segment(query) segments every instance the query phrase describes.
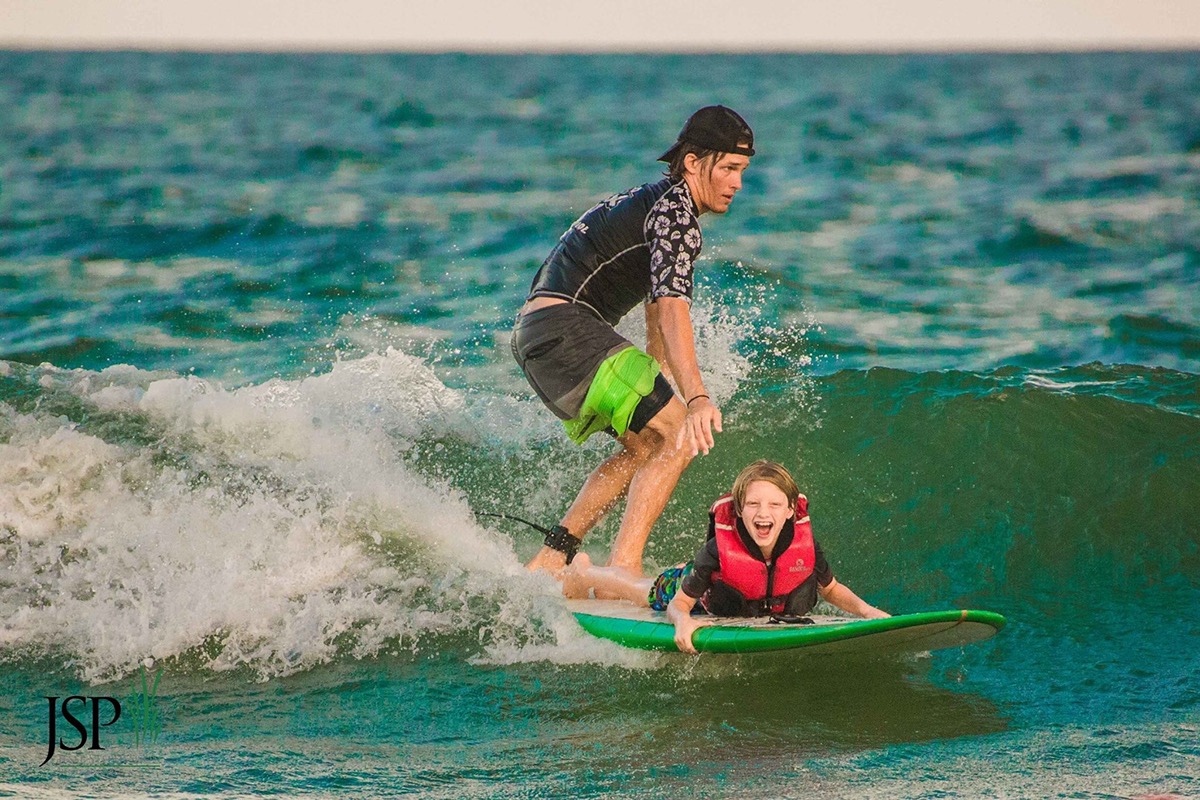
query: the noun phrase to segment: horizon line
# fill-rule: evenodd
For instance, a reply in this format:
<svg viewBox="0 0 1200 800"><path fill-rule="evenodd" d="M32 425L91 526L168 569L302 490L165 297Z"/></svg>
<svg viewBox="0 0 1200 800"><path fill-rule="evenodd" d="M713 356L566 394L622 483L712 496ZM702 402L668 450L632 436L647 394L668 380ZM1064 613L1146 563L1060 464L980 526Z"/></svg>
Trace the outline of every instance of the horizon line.
<svg viewBox="0 0 1200 800"><path fill-rule="evenodd" d="M756 47L724 44L684 43L675 46L609 43L605 45L524 43L485 44L472 42L386 43L362 43L312 40L281 43L266 41L199 41L78 39L69 41L55 40L0 40L0 52L157 53L222 54L318 54L373 55L396 54L439 55L459 54L468 55L902 55L1041 54L1200 53L1200 41L1108 41L1082 42L1069 40L1022 43L1005 41L944 43L927 42L863 43L802 43Z"/></svg>

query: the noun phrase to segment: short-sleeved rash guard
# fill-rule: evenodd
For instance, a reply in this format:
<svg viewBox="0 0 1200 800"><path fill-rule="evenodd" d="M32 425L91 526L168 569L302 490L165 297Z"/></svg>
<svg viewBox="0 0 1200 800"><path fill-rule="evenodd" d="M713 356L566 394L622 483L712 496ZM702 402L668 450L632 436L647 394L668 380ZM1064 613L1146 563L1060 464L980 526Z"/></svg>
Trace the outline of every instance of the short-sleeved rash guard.
<svg viewBox="0 0 1200 800"><path fill-rule="evenodd" d="M627 312L645 300L671 296L691 299L693 288L693 267L703 245L695 204L685 181L667 178L611 197L590 209L568 229L536 274L527 299L535 297L558 297L584 305L614 327Z"/></svg>

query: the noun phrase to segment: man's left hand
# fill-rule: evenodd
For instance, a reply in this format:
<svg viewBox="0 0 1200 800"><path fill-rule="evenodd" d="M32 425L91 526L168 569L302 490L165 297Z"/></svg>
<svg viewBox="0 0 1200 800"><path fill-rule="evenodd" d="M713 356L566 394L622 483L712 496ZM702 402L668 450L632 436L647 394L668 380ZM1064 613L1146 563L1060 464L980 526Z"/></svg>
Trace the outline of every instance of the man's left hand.
<svg viewBox="0 0 1200 800"><path fill-rule="evenodd" d="M687 448L691 457L701 452L706 455L714 445L714 431L718 433L722 432L722 416L719 408L706 397L699 397L689 405L687 416L679 432L676 444L677 448Z"/></svg>

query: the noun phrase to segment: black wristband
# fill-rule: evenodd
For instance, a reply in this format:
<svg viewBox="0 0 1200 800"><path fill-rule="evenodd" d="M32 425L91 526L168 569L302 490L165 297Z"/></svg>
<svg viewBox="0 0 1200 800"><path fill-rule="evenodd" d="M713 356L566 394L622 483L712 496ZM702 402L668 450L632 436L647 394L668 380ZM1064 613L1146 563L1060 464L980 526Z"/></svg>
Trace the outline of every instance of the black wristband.
<svg viewBox="0 0 1200 800"><path fill-rule="evenodd" d="M694 396L688 400L687 400L685 405L689 408L691 403L697 399L703 398L712 400L707 394L702 393Z"/></svg>
<svg viewBox="0 0 1200 800"><path fill-rule="evenodd" d="M572 562L582 541L570 533L568 529L560 525L555 525L545 534L544 545L565 554L567 565Z"/></svg>

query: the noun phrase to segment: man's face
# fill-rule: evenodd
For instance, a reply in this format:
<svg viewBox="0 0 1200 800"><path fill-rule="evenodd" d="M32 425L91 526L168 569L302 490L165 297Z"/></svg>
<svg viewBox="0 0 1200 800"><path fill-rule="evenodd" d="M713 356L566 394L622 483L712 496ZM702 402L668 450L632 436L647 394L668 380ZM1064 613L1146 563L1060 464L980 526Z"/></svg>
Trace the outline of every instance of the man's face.
<svg viewBox="0 0 1200 800"><path fill-rule="evenodd" d="M749 165L750 160L747 156L735 154L725 154L714 163L689 156L685 162L688 182L701 214L710 211L722 214L728 210L735 194L741 189L743 173Z"/></svg>

